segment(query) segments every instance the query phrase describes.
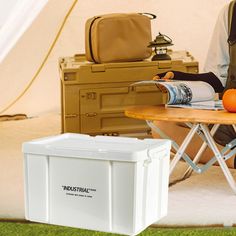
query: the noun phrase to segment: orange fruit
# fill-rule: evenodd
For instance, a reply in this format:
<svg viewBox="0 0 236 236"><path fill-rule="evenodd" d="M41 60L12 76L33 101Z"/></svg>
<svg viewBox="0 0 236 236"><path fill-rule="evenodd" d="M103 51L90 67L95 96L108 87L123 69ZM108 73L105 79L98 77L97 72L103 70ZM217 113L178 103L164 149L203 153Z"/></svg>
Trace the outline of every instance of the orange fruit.
<svg viewBox="0 0 236 236"><path fill-rule="evenodd" d="M226 110L230 112L236 112L236 89L229 89L225 91L222 98L223 105Z"/></svg>

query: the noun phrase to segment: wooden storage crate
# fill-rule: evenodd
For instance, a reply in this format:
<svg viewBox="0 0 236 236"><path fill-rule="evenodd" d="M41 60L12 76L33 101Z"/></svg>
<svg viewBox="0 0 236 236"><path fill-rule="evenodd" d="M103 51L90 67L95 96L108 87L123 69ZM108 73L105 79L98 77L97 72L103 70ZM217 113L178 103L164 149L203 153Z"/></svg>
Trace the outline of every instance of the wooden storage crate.
<svg viewBox="0 0 236 236"><path fill-rule="evenodd" d="M86 61L84 55L76 55L73 57L67 57L59 59L59 67L61 83L61 102L62 124L62 133L66 132L79 133L94 135L101 134L106 135L139 136L147 136L150 130L144 121L127 118L124 114L124 109L129 106L136 105L143 105L147 104L152 105L161 104L163 101L162 94L155 85L149 85L132 87L131 84L137 81L146 80L151 80L155 74L173 70L194 73L198 73L198 62L188 53L184 51L170 53L172 60L166 61L155 61L147 60L135 62L112 63L98 64L91 63Z"/></svg>

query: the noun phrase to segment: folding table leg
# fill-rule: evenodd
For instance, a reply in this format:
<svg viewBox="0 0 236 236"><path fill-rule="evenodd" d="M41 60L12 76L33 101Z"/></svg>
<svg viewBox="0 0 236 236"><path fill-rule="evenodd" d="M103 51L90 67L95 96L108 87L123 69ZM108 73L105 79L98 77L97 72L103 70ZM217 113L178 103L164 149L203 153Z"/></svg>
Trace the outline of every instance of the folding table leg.
<svg viewBox="0 0 236 236"><path fill-rule="evenodd" d="M200 124L200 125L205 136L208 141L209 146L212 150L223 172L230 186L234 192L235 194L236 192L236 185L233 177L228 167L225 162L221 153L217 147L214 140L209 131L208 127L204 124Z"/></svg>
<svg viewBox="0 0 236 236"><path fill-rule="evenodd" d="M170 139L171 141L171 145L173 149L174 149L177 153L180 147L177 143L168 136L158 127L152 122L154 121L146 120L147 123L149 127L153 130L158 134L159 134L161 138L166 139ZM197 172L199 172L199 167L193 163L190 157L184 152L182 153L182 157L192 168L193 169ZM192 127L192 125L191 124L190 131Z"/></svg>
<svg viewBox="0 0 236 236"><path fill-rule="evenodd" d="M170 139L171 141L171 145L173 149L177 152L179 148L179 145L173 140L168 136L158 127L152 122L154 121L146 120L147 125L156 133L163 139Z"/></svg>
<svg viewBox="0 0 236 236"><path fill-rule="evenodd" d="M175 163L174 167L177 164L178 160L180 160L181 157L190 165L192 169L198 173L200 173L201 169L194 163L193 162L189 156L184 152L187 146L192 138L191 136L190 140L188 137L189 141L186 144L186 146L183 151L182 148L180 150L180 146L173 140L168 136L158 127L152 122L154 121L146 120L147 123L150 128L160 135L160 137L166 139L170 139L172 143L172 147L176 152L177 155L177 152L179 157L176 162L177 163L173 162L175 158L173 160L171 163ZM194 135L194 133L198 132L200 126L199 124L195 124L197 125L196 129L193 134L190 133L194 125L189 126L190 130L188 134L188 135ZM171 168L171 173L173 170L171 166ZM185 138L186 141L187 137L187 135ZM175 154L175 157L177 156ZM172 164L171 165L172 167Z"/></svg>
<svg viewBox="0 0 236 236"><path fill-rule="evenodd" d="M194 159L193 158L193 162L194 164L198 164L199 161L203 153L206 149L208 145L206 141L204 141L202 145L196 155ZM183 176L183 179L187 178L192 174L193 170L191 166L189 166L187 170L185 172ZM213 136L219 127L219 124L215 124L212 128L210 132L212 136Z"/></svg>
<svg viewBox="0 0 236 236"><path fill-rule="evenodd" d="M194 124L189 132L180 146L172 161L171 160L170 170L170 174L172 173L176 165L183 155L185 151L185 150L189 144L194 135L198 129L199 128L199 124Z"/></svg>
<svg viewBox="0 0 236 236"><path fill-rule="evenodd" d="M215 124L210 131L207 125L199 123L192 125L189 132L180 146L172 140L172 144L176 152L176 153L170 165L170 174L172 173L176 165L181 158L181 157L191 166L190 168L195 170L198 173L202 173L210 167L217 160L230 186L236 195L236 184L232 175L229 170L228 166L226 165L225 160L229 159L235 154L236 150L232 150L225 156L225 152L229 150L231 145L236 149L234 142L236 141L233 141L224 148L222 152L219 151L213 138L214 133L215 133L219 126L219 124ZM194 159L194 161L191 160L185 152L185 150L189 144L195 133L198 133L199 127L202 131L204 136L202 138L204 142ZM196 165L200 158L207 145L211 148L215 156L206 164L201 168ZM159 134L163 138L169 138L167 135L154 125L152 121L147 120L147 124ZM236 125L233 125L234 129L236 133ZM186 171L185 174L189 174Z"/></svg>
<svg viewBox="0 0 236 236"><path fill-rule="evenodd" d="M236 131L236 125L235 124L231 125L233 126L235 133Z"/></svg>

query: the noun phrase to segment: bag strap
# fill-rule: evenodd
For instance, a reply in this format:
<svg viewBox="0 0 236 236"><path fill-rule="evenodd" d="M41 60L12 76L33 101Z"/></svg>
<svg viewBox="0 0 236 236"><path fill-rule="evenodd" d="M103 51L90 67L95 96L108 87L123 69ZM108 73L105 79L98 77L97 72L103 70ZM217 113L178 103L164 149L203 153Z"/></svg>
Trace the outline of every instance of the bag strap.
<svg viewBox="0 0 236 236"><path fill-rule="evenodd" d="M228 41L229 45L234 45L232 44L236 43L236 1L232 1L229 6L229 11L228 13L229 17L228 21L229 33Z"/></svg>
<svg viewBox="0 0 236 236"><path fill-rule="evenodd" d="M150 18L151 20L156 19L156 15L151 13L139 13L137 14L144 15Z"/></svg>

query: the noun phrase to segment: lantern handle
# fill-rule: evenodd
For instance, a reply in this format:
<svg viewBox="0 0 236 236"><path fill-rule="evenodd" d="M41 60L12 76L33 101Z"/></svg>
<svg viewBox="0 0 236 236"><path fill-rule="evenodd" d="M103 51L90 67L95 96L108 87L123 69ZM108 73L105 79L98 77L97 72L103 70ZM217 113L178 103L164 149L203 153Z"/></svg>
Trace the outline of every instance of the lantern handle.
<svg viewBox="0 0 236 236"><path fill-rule="evenodd" d="M168 36L164 34L162 34L159 32L160 37L161 35L164 36L169 43L172 43L172 39Z"/></svg>

